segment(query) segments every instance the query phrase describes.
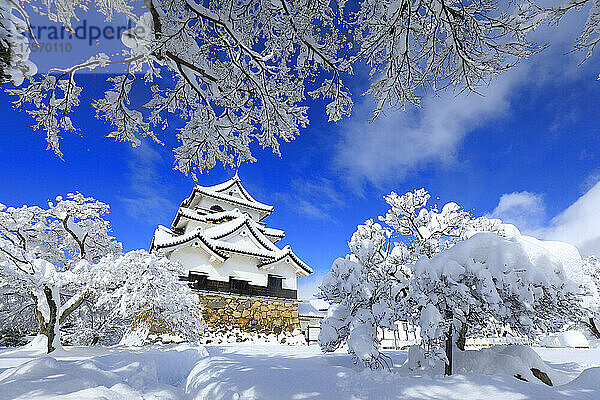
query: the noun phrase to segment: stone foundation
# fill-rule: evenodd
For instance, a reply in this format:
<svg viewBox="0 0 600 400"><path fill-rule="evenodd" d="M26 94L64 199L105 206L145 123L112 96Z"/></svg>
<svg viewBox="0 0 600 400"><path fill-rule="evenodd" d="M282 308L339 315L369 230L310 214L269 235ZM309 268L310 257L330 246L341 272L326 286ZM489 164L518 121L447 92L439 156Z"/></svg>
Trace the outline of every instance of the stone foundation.
<svg viewBox="0 0 600 400"><path fill-rule="evenodd" d="M299 329L298 304L294 301L274 299L216 295L212 294L200 294L199 298L203 308L204 322L210 327L216 328L227 327L235 327L247 332L256 332L279 333L283 331L291 332L295 329Z"/></svg>

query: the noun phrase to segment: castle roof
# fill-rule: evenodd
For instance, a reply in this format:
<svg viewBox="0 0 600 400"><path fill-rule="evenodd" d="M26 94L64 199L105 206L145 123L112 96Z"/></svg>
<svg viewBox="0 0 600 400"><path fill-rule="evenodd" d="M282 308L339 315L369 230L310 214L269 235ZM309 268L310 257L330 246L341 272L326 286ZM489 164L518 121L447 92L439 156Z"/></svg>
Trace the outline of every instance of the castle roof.
<svg viewBox="0 0 600 400"><path fill-rule="evenodd" d="M185 207L180 207L176 216L171 226L171 229L177 229L182 217L187 219L206 223L217 222L229 219L236 219L245 215L240 210L236 209L230 211L216 212L208 214L201 214L198 212ZM276 241L285 237L285 233L283 230L266 227L261 224L255 224L255 229L257 229L267 236L276 239Z"/></svg>
<svg viewBox="0 0 600 400"><path fill-rule="evenodd" d="M307 275L313 272L311 268L303 262L293 252L289 245L280 250L269 240L265 231L270 228L263 227L248 216L241 213L224 212L214 214L226 214L235 218L231 220L205 229L199 227L192 231L184 234L178 234L163 226L159 226L155 233L151 248L151 250L160 250L171 251L181 247L190 246L200 247L221 262L233 254L240 254L260 258L259 268L272 266L287 259L296 269L296 273L300 276ZM227 238L239 236L243 233L248 235L251 240L247 242L230 242ZM199 216L204 219L208 216ZM278 230L272 230L276 232L283 232Z"/></svg>
<svg viewBox="0 0 600 400"><path fill-rule="evenodd" d="M206 197L217 199L228 203L257 211L260 215L261 220L273 212L274 207L260 202L253 198L241 183L241 181L236 173L234 177L223 183L211 186L204 186L196 185L193 190L192 194L181 204L181 207L190 208L194 205L199 198Z"/></svg>
<svg viewBox="0 0 600 400"><path fill-rule="evenodd" d="M241 183L240 179L236 173L234 177L223 183L211 186L196 185L188 198L182 202L170 229L160 225L155 232L150 250L164 250L168 254L182 247L196 248L208 255L211 263L222 263L233 255L240 255L248 257L254 261L247 260L262 270L271 271L286 265L293 267L297 276L304 276L314 272L287 246L280 250L274 243L286 236L283 230L266 227L261 220L273 211L273 207L259 202L251 196Z"/></svg>

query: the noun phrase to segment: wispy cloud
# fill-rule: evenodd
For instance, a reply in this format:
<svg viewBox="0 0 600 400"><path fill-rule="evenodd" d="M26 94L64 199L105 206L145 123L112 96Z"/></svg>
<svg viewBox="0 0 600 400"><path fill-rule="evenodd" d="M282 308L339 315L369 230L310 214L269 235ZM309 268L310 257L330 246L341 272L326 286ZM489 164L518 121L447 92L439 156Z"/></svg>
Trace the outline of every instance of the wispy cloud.
<svg viewBox="0 0 600 400"><path fill-rule="evenodd" d="M537 28L532 38L540 43L552 43L551 47L494 78L490 84L479 88L480 95L466 92L456 95L450 90L438 96L428 95L422 99L423 108L406 112L389 110L372 122L368 122L372 116L373 102L367 97L364 102L358 104L350 121L342 125L343 132L334 154L334 167L342 172L353 187L360 190L366 182L380 187L387 183L403 180L408 176L430 166L455 166L456 156L466 137L478 128L510 113L514 94L526 87L532 87L581 78L591 66L591 60L583 66L579 65L584 55L580 53L565 54L571 50L586 18L585 13L574 14L565 17L559 26ZM564 130L567 122L581 117L569 107L569 102L561 102L554 111L559 118L553 125L553 130Z"/></svg>
<svg viewBox="0 0 600 400"><path fill-rule="evenodd" d="M333 220L332 211L345 207L345 202L342 197L341 192L337 190L332 180L325 178L317 178L315 179L295 179L291 181L289 189L284 192L278 192L273 195L276 201L285 204L285 208L297 211L297 213L309 218L321 220Z"/></svg>
<svg viewBox="0 0 600 400"><path fill-rule="evenodd" d="M508 72L483 89L484 96L473 93L463 93L457 96L449 91L438 97L425 97L422 110L408 112L396 111L389 111L372 122L368 122L371 116L373 105L370 100L361 104L344 130L342 138L337 146L333 165L342 171L353 186L360 186L367 182L377 185L403 179L417 169L433 164L446 164L453 161L457 150L467 134L493 119L505 114L509 107L509 95L525 73L525 68Z"/></svg>
<svg viewBox="0 0 600 400"><path fill-rule="evenodd" d="M505 222L513 224L521 229L525 232L532 231L540 228L544 222L546 213L542 195L537 194L526 191L515 192L502 195L497 206L489 216L500 219Z"/></svg>
<svg viewBox="0 0 600 400"><path fill-rule="evenodd" d="M169 198L169 184L163 179L160 171L165 168L161 154L149 145L144 143L139 147L131 150L133 153L131 158L128 162L129 173L127 177L129 195L123 196L119 199L124 205L126 212L132 217L140 221L145 221L166 220L172 216L173 210L177 209L177 204Z"/></svg>

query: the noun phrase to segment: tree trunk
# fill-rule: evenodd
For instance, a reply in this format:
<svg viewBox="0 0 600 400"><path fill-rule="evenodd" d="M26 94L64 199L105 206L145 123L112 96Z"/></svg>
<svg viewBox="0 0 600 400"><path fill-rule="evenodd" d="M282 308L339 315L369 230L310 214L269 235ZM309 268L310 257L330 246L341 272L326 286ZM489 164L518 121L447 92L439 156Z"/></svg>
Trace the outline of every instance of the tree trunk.
<svg viewBox="0 0 600 400"><path fill-rule="evenodd" d="M595 323L593 316L589 318L589 323L587 324L591 331L594 335L595 337L600 339L600 331Z"/></svg>
<svg viewBox="0 0 600 400"><path fill-rule="evenodd" d="M452 371L453 341L452 328L452 324L450 324L446 338L445 343L445 348L447 361L445 365L445 375L448 376L452 375Z"/></svg>
<svg viewBox="0 0 600 400"><path fill-rule="evenodd" d="M56 337L58 330L56 325L58 324L58 310L59 306L55 298L53 290L47 286L44 286L43 290L44 298L34 298L36 305L36 315L38 322L39 333L47 337L47 353L51 353L56 349L55 344ZM49 313L49 319L48 322L39 309L39 301L45 301L48 307Z"/></svg>
<svg viewBox="0 0 600 400"><path fill-rule="evenodd" d="M458 337L456 341L456 345L459 350L463 351L465 350L466 340L467 328L467 324L463 323L458 333Z"/></svg>

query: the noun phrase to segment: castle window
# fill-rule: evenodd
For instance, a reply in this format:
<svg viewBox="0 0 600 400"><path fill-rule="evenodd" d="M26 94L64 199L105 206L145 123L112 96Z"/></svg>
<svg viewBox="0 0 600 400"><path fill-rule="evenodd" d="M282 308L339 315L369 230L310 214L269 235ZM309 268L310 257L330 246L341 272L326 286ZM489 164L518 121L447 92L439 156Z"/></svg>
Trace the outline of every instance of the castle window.
<svg viewBox="0 0 600 400"><path fill-rule="evenodd" d="M210 210L214 212L221 212L225 211L221 206L217 205L214 205L210 207Z"/></svg>
<svg viewBox="0 0 600 400"><path fill-rule="evenodd" d="M248 291L248 281L237 279L230 277L229 281L229 285L230 291L237 293L247 293Z"/></svg>
<svg viewBox="0 0 600 400"><path fill-rule="evenodd" d="M191 271L189 273L189 277L188 279L190 282L189 286L194 289L206 289L208 277L206 273Z"/></svg>
<svg viewBox="0 0 600 400"><path fill-rule="evenodd" d="M282 284L283 278L278 276L272 275L268 275L268 288L277 289L282 289Z"/></svg>

